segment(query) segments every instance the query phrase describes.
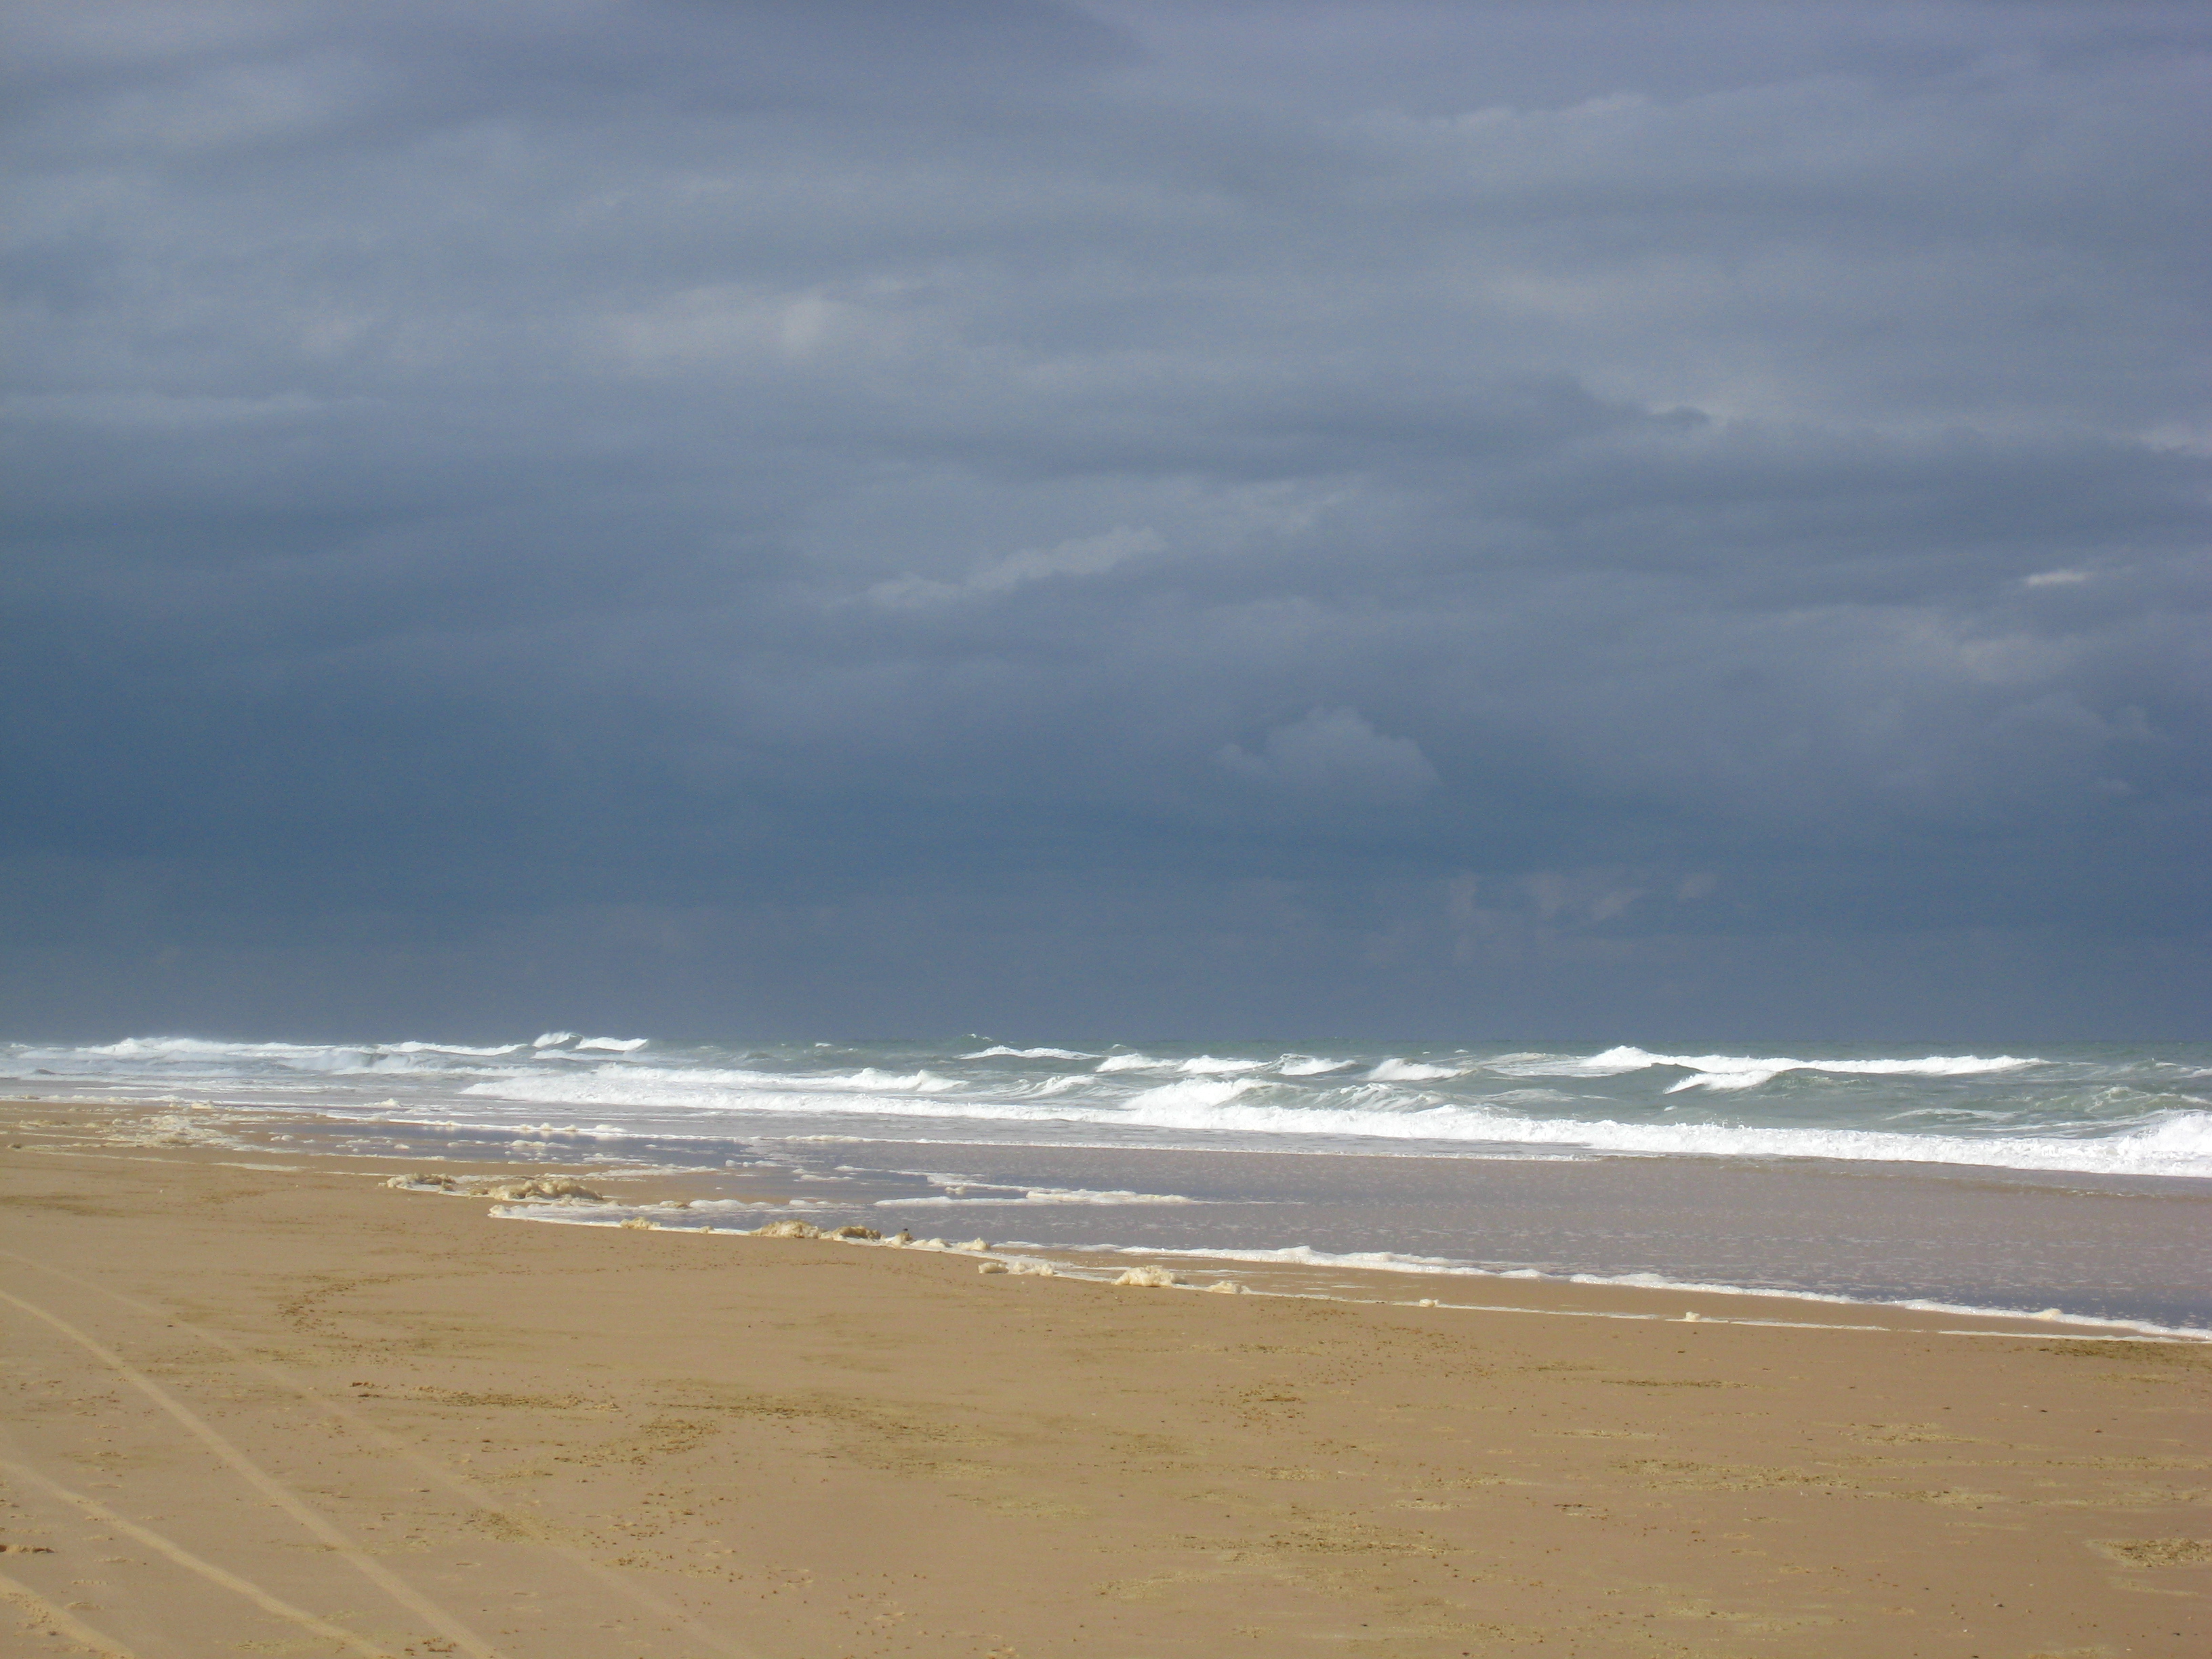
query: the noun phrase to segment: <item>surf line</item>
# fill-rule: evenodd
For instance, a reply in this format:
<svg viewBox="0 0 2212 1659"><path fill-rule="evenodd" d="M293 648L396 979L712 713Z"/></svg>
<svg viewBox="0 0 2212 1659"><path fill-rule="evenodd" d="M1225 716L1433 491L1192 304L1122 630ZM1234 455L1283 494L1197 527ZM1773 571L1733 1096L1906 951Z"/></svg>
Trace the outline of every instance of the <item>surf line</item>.
<svg viewBox="0 0 2212 1659"><path fill-rule="evenodd" d="M1402 1302L1310 1292L1255 1291L1247 1288L1246 1295L1401 1308L1652 1322L1887 1334L2008 1339L2027 1340L2068 1340L2191 1346L2212 1342L2212 1338L2131 1334L2112 1334L2095 1326L2027 1331L1935 1328L1923 1331L1903 1326L1741 1318L1687 1312L1677 1315L1594 1310L1541 1309L1501 1304L1460 1304L1432 1301ZM1086 1282L1104 1283L1103 1279L1069 1273L1059 1276L1086 1279ZM1206 1287L1177 1285L1164 1288L1202 1291ZM1994 1313L1992 1318L2024 1317Z"/></svg>
<svg viewBox="0 0 2212 1659"><path fill-rule="evenodd" d="M2186 1346L2212 1343L2212 1336L2118 1332L2094 1321L2069 1319L2036 1330L1918 1329L1905 1326L1764 1319L1686 1312L1676 1315L1601 1310L1534 1308L1506 1304L1465 1304L1335 1295L1316 1291L1255 1290L1247 1285L1243 1293L1255 1297L1321 1301L1349 1304L1544 1316L1889 1334L2042 1340L2084 1340ZM489 1219L738 1238L760 1236L751 1230L706 1226L671 1227L647 1221L637 1213L619 1220L586 1214L533 1213L526 1207L496 1203L486 1212ZM1041 1261L1047 1258L943 1245L901 1244L896 1239L839 1238L823 1234L817 1241L863 1249L925 1249L928 1254L991 1262ZM1054 1260L1053 1276L1084 1283L1107 1285L1110 1270ZM2033 1320L2038 1316L1995 1311L1983 1316L1994 1320ZM1205 1293L1210 1287L1177 1283L1157 1287ZM1677 1294L1729 1295L1680 1286ZM1621 1286L1644 1294L1662 1294L1656 1287ZM1888 1304L1860 1303L1853 1307L1878 1307ZM1900 1306L1899 1312L1929 1312Z"/></svg>

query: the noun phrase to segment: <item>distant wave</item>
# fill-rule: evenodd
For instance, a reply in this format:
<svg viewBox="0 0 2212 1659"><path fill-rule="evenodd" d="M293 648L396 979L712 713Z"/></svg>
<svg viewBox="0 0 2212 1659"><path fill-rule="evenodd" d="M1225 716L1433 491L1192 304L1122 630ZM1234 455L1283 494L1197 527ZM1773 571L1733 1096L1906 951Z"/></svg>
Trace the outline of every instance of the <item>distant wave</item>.
<svg viewBox="0 0 2212 1659"><path fill-rule="evenodd" d="M1671 1085L1670 1093L1693 1088L1737 1090L1755 1087L1786 1073L1802 1071L1843 1076L1893 1076L1960 1077L2010 1071L2045 1063L2038 1060L2013 1057L1929 1056L1916 1060L1890 1059L1818 1060L1709 1054L1700 1056L1656 1054L1634 1047L1616 1047L1585 1060L1494 1061L1489 1068L1519 1075L1608 1077L1653 1067L1678 1067L1695 1073Z"/></svg>
<svg viewBox="0 0 2212 1659"><path fill-rule="evenodd" d="M2014 1055L1679 1054L1622 1045L1577 1053L1401 1048L1331 1042L1327 1052L1223 1048L1212 1051L994 1045L973 1052L927 1045L789 1044L755 1049L591 1036L563 1029L495 1045L426 1041L325 1044L149 1036L94 1045L0 1044L0 1077L147 1097L214 1097L243 1103L284 1103L341 1114L471 1118L505 1127L503 1104L574 1107L603 1134L757 1133L779 1117L794 1134L845 1126L855 1118L959 1123L1064 1139L1070 1125L1143 1143L1326 1149L1422 1143L1439 1152L1720 1158L1809 1158L2114 1175L2212 1176L2212 1110L2202 1051L2105 1050L2061 1060Z"/></svg>
<svg viewBox="0 0 2212 1659"><path fill-rule="evenodd" d="M1127 1125L1213 1135L1352 1139L1553 1148L1665 1156L1800 1158L1958 1164L2118 1175L2212 1176L2212 1111L2173 1110L2135 1128L2105 1135L1966 1135L1735 1123L1642 1123L1531 1115L1503 1103L1419 1103L1383 1089L1332 1091L1334 1105L1272 1098L1280 1087L1251 1077L1180 1079L1112 1101L1054 1097L1049 1103L979 1097L933 1075L879 1079L749 1079L750 1088L681 1075L628 1070L619 1075L505 1078L471 1085L467 1095L545 1103L674 1107L696 1111ZM898 1093L876 1092L894 1083Z"/></svg>
<svg viewBox="0 0 2212 1659"><path fill-rule="evenodd" d="M235 1042L181 1036L133 1037L106 1044L70 1047L27 1044L11 1045L15 1060L64 1065L91 1075L125 1074L135 1070L171 1072L211 1066L226 1068L260 1066L319 1073L354 1071L405 1071L411 1064L448 1070L445 1062L515 1059L520 1065L565 1059L568 1049L628 1054L648 1046L649 1038L576 1037L574 1033L553 1032L533 1042L483 1046L410 1040L381 1043L313 1044L277 1042Z"/></svg>
<svg viewBox="0 0 2212 1659"><path fill-rule="evenodd" d="M1433 1081L1462 1076L1470 1067L1443 1066L1392 1058L1381 1062L1365 1074L1370 1079L1382 1081Z"/></svg>
<svg viewBox="0 0 2212 1659"><path fill-rule="evenodd" d="M1303 1055L1285 1055L1275 1068L1280 1076L1293 1078L1321 1075L1350 1068L1358 1063L1355 1061Z"/></svg>
<svg viewBox="0 0 2212 1659"><path fill-rule="evenodd" d="M1267 1068L1273 1062L1260 1059L1224 1059L1205 1054L1178 1060L1158 1060L1138 1052L1105 1056L1096 1070L1101 1074L1140 1070L1163 1070L1196 1075L1249 1072Z"/></svg>

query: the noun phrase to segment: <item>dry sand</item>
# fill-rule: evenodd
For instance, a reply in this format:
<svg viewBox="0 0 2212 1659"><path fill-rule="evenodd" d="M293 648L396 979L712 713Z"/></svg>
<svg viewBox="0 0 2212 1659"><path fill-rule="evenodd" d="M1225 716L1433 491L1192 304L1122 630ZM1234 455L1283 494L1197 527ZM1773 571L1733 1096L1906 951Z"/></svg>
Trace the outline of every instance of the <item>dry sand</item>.
<svg viewBox="0 0 2212 1659"><path fill-rule="evenodd" d="M2069 1339L2023 1322L1553 1285L1271 1272L1267 1287L1371 1296L1375 1303L1115 1287L1066 1277L978 1273L975 1261L910 1249L493 1219L490 1202L388 1190L395 1160L325 1159L290 1168L240 1152L113 1144L116 1112L37 1103L0 1107L0 1331L5 1331L0 1512L0 1651L198 1659L212 1655L760 1656L763 1659L1285 1655L2199 1656L2212 1651L2212 1347ZM1514 1304L1516 1312L1403 1306L1424 1297ZM688 1190L670 1177L626 1190L660 1198Z"/></svg>

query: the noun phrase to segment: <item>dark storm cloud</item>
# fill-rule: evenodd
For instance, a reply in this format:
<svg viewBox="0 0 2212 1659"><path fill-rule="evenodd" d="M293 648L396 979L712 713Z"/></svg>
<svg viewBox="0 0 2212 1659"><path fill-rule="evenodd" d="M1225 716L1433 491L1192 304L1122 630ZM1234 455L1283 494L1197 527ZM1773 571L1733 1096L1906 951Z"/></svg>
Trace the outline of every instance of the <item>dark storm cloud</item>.
<svg viewBox="0 0 2212 1659"><path fill-rule="evenodd" d="M952 1026L1559 1030L1647 1019L1667 1030L2201 1026L2206 829L2203 125L2212 30L2187 6L619 3L94 5L20 17L13 64L9 654L10 989L39 1028L622 1018L666 1030Z"/></svg>

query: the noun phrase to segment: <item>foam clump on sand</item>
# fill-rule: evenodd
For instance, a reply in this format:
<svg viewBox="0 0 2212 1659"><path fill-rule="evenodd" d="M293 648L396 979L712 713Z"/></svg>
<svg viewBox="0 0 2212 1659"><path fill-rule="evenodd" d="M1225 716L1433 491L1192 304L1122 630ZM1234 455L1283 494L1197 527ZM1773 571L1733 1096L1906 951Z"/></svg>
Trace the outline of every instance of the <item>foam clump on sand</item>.
<svg viewBox="0 0 2212 1659"><path fill-rule="evenodd" d="M462 1178L444 1175L418 1173L389 1177L384 1185L398 1190L436 1192L506 1200L564 1200L596 1203L611 1201L603 1194L572 1177L489 1177Z"/></svg>
<svg viewBox="0 0 2212 1659"><path fill-rule="evenodd" d="M980 1237L960 1243L953 1248L965 1251L979 1251L987 1250L989 1247L988 1241Z"/></svg>
<svg viewBox="0 0 2212 1659"><path fill-rule="evenodd" d="M769 1238L791 1238L872 1242L881 1240L882 1237L877 1231L858 1224L848 1224L830 1229L823 1229L797 1219L788 1218L772 1222L752 1231L750 1236Z"/></svg>
<svg viewBox="0 0 2212 1659"><path fill-rule="evenodd" d="M473 1195L510 1200L568 1200L588 1202L607 1202L605 1196L572 1177L534 1177L471 1182L465 1189Z"/></svg>
<svg viewBox="0 0 2212 1659"><path fill-rule="evenodd" d="M994 1260L980 1264L977 1270L980 1274L1005 1274L1048 1277L1057 1276L1057 1270L1048 1262L1029 1260L1003 1261Z"/></svg>
<svg viewBox="0 0 2212 1659"><path fill-rule="evenodd" d="M1208 1293L1221 1294L1248 1294L1248 1287L1239 1282L1230 1280L1224 1280L1206 1287Z"/></svg>
<svg viewBox="0 0 2212 1659"><path fill-rule="evenodd" d="M1170 1271L1158 1267L1140 1267L1126 1269L1112 1282L1117 1285L1157 1288L1176 1287L1181 1283Z"/></svg>

